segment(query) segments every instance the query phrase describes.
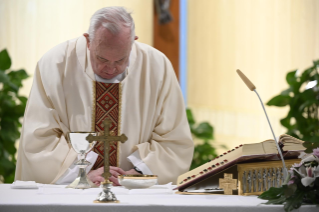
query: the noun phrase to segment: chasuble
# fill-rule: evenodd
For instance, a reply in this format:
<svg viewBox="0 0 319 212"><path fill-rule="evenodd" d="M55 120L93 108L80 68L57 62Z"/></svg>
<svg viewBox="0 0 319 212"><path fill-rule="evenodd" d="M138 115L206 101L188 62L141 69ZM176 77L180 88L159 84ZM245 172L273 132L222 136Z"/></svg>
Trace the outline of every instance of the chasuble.
<svg viewBox="0 0 319 212"><path fill-rule="evenodd" d="M101 110L101 105L96 107L98 103L106 107L113 107L114 100L120 102L117 108L107 114L118 118L117 123L114 122L114 134L120 134L125 133L129 140L123 144L114 143L113 165L116 165L126 171L133 168L127 157L137 151L141 159L154 174L159 176L159 184L171 182L176 183L177 176L188 171L192 158L194 146L186 116L185 109L180 88L171 64L164 54L149 46L135 41L132 46L127 76L110 92L118 91L118 100L112 99L102 95L103 99L98 100L96 93L106 89L110 85L101 83L95 81L94 73L87 61L87 46L86 39L82 36L58 45L45 54L39 61L35 71L33 84L27 105L21 135L16 170L15 180L33 180L39 183L54 183L61 177L74 161L77 156L70 144L67 133L78 131L98 131L99 125L99 116L104 116L106 112ZM98 158L94 167L100 166Z"/></svg>

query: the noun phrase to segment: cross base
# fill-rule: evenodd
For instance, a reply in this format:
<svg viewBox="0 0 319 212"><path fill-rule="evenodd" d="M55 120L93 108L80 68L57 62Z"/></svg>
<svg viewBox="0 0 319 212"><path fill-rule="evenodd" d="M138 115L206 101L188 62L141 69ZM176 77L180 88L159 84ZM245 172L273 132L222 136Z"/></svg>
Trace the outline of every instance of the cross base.
<svg viewBox="0 0 319 212"><path fill-rule="evenodd" d="M97 203L118 203L121 201L118 201L115 195L111 190L112 184L113 183L108 180L105 180L102 184L101 182L101 187L103 190L104 191L100 192L96 200L92 202Z"/></svg>
<svg viewBox="0 0 319 212"><path fill-rule="evenodd" d="M92 202L95 203L120 203L120 201L119 200L113 201L102 201L96 200Z"/></svg>

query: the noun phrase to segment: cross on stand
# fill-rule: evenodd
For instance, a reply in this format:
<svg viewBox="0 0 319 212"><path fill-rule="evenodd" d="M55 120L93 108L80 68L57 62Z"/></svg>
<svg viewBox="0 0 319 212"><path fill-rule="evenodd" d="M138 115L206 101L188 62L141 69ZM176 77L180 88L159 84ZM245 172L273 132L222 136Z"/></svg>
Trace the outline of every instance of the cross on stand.
<svg viewBox="0 0 319 212"><path fill-rule="evenodd" d="M103 188L103 192L101 192L98 198L95 202L106 202L104 203L111 202L118 202L116 199L115 195L110 191L112 183L108 178L112 176L110 172L109 159L109 153L110 143L113 141L119 141L123 144L128 139L124 133L120 136L113 136L109 135L109 129L112 122L109 118L107 118L103 121L104 129L104 135L100 136L95 136L91 135L91 134L86 137L86 140L90 142L97 141L102 141L104 144L104 172L102 175L105 179L105 181L101 183L101 184Z"/></svg>
<svg viewBox="0 0 319 212"><path fill-rule="evenodd" d="M219 181L219 188L225 189L224 190L224 194L227 195L231 195L233 194L233 190L237 188L237 179L231 179L233 178L233 174L224 173L224 179L220 178Z"/></svg>

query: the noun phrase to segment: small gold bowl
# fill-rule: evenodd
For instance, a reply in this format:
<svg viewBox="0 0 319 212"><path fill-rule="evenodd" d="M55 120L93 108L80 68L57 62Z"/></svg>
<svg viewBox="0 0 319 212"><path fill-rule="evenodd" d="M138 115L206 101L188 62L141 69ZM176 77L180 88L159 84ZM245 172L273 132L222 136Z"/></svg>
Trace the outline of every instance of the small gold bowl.
<svg viewBox="0 0 319 212"><path fill-rule="evenodd" d="M118 177L119 183L123 186L128 189L141 189L148 188L156 184L157 182L157 175L119 175Z"/></svg>

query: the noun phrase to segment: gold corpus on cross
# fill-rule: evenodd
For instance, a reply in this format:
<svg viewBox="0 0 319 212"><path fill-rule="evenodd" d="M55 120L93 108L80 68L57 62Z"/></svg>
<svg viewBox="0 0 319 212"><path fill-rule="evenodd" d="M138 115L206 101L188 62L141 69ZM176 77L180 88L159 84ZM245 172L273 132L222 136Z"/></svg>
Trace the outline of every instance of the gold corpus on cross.
<svg viewBox="0 0 319 212"><path fill-rule="evenodd" d="M109 177L111 177L109 161L109 151L110 145L112 141L119 141L122 143L124 143L128 139L126 135L124 134L123 134L120 136L111 136L109 130L110 126L112 122L109 118L107 118L103 121L104 129L104 135L100 136L95 136L91 135L91 134L86 137L86 140L90 142L96 141L100 141L104 143L104 172L102 175L105 179L105 181L101 184L112 183L109 181Z"/></svg>
<svg viewBox="0 0 319 212"><path fill-rule="evenodd" d="M224 179L220 178L219 181L219 188L222 188L224 190L224 194L227 195L231 195L233 194L233 190L237 189L237 179L233 179L233 174L224 173Z"/></svg>

